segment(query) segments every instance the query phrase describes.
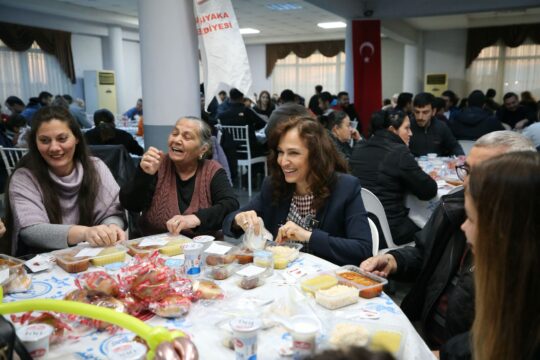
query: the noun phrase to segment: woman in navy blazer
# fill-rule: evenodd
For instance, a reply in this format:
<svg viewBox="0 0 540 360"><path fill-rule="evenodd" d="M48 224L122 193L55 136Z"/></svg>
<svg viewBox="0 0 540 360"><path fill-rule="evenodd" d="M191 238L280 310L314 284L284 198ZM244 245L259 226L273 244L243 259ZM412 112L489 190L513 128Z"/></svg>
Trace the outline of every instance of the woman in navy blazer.
<svg viewBox="0 0 540 360"><path fill-rule="evenodd" d="M223 228L225 235L239 237L250 225L259 233L259 217L263 220L265 227L271 232L278 242L287 241L294 241L302 243L306 251L339 265L352 264L356 265L372 255L372 240L366 212L361 196L361 185L357 178L347 174L347 165L337 151L326 130L317 122L310 118L292 118L279 124L270 135L268 143L270 151L268 162L270 169L270 176L265 179L260 193L248 204L225 218Z"/></svg>

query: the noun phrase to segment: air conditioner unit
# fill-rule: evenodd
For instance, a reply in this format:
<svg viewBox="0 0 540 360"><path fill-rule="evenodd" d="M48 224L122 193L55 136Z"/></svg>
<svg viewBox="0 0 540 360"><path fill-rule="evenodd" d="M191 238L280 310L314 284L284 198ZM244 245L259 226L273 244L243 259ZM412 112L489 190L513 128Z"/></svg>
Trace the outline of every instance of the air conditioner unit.
<svg viewBox="0 0 540 360"><path fill-rule="evenodd" d="M86 112L93 114L96 110L104 108L110 110L113 114L117 114L117 98L115 77L115 73L112 71L97 71L84 71L84 84L86 107Z"/></svg>
<svg viewBox="0 0 540 360"><path fill-rule="evenodd" d="M424 87L424 91L432 93L435 97L440 97L444 91L448 90L448 74L426 74L425 79Z"/></svg>

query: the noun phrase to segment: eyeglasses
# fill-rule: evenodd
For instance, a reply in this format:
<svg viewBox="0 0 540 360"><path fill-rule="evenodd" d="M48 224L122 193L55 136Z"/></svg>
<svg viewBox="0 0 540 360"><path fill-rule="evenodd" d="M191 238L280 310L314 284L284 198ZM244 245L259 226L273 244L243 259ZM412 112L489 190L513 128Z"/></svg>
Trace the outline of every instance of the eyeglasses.
<svg viewBox="0 0 540 360"><path fill-rule="evenodd" d="M455 167L457 176L462 181L464 181L465 177L466 177L469 175L470 171L470 167L466 164L462 164Z"/></svg>

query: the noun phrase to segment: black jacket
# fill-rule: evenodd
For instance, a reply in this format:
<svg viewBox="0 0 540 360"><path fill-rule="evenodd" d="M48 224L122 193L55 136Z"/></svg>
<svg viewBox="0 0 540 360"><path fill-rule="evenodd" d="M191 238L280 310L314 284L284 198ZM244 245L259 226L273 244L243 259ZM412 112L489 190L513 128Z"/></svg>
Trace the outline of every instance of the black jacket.
<svg viewBox="0 0 540 360"><path fill-rule="evenodd" d="M411 321L421 321L423 327L434 309L438 300L448 286L454 275L458 274L454 289L449 297L446 318L446 329L450 338L468 331L472 324L474 317L474 287L472 267L468 267L460 273L459 270L461 261L466 248L466 238L460 227L466 217L464 209L464 190L443 197L439 205L424 228L417 236L416 245L393 250L389 252L396 259L397 267L396 277L415 281L413 287L404 299L401 305L402 309Z"/></svg>
<svg viewBox="0 0 540 360"><path fill-rule="evenodd" d="M243 103L230 102L228 106L224 112L217 114L222 125L241 126L249 125L249 133L248 135L252 158L253 157L259 156L265 153L265 147L256 139L255 131L264 128L267 123L250 109L245 107Z"/></svg>
<svg viewBox="0 0 540 360"><path fill-rule="evenodd" d="M144 150L133 137L127 132L123 130L118 129L114 129L115 134L114 137L104 142L101 140L100 131L101 130L97 127L91 129L84 133L88 145L123 145L129 153L136 155L143 155Z"/></svg>
<svg viewBox="0 0 540 360"><path fill-rule="evenodd" d="M507 110L505 106L501 106L496 112L496 116L500 122L505 123L514 128L517 123L522 120L528 119L528 125L535 121L534 117L536 113L534 112L531 113L528 108L527 108L519 104L515 111L511 111Z"/></svg>
<svg viewBox="0 0 540 360"><path fill-rule="evenodd" d="M411 152L416 156L421 156L426 155L429 153L436 153L440 156L460 155L464 155L463 150L446 124L432 117L430 124L426 127L423 128L419 126L413 116L411 119L411 128L413 135L410 141L409 147Z"/></svg>
<svg viewBox="0 0 540 360"><path fill-rule="evenodd" d="M409 209L405 207L405 198L407 193L411 192L422 200L428 200L437 195L437 184L431 177L422 170L403 141L397 135L386 130L379 130L367 141L358 143L354 148L349 162L352 174L360 179L362 186L374 193L383 204L389 223L391 227L398 226L408 215Z"/></svg>
<svg viewBox="0 0 540 360"><path fill-rule="evenodd" d="M482 136L493 131L504 130L504 128L498 119L489 112L479 107L469 107L458 114L450 124L450 127L455 137L461 140L476 140Z"/></svg>

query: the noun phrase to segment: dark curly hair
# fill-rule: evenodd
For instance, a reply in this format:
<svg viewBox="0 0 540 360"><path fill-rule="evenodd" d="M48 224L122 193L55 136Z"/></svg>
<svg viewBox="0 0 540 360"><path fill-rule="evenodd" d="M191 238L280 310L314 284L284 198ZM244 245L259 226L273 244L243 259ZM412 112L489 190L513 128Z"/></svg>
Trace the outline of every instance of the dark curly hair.
<svg viewBox="0 0 540 360"><path fill-rule="evenodd" d="M307 182L315 198L313 205L315 210L321 208L325 201L330 195L330 188L336 179L336 172L348 173L348 169L346 161L339 154L327 131L321 124L309 117L293 117L278 124L268 140L268 145L270 152L268 158L268 164L270 171L270 176L273 188L273 200L275 204L280 198L291 196L295 188L295 184L290 184L285 181L283 172L277 161L278 155L277 148L282 137L289 131L296 128L300 137L303 141L309 152L308 160L309 170L307 177Z"/></svg>

